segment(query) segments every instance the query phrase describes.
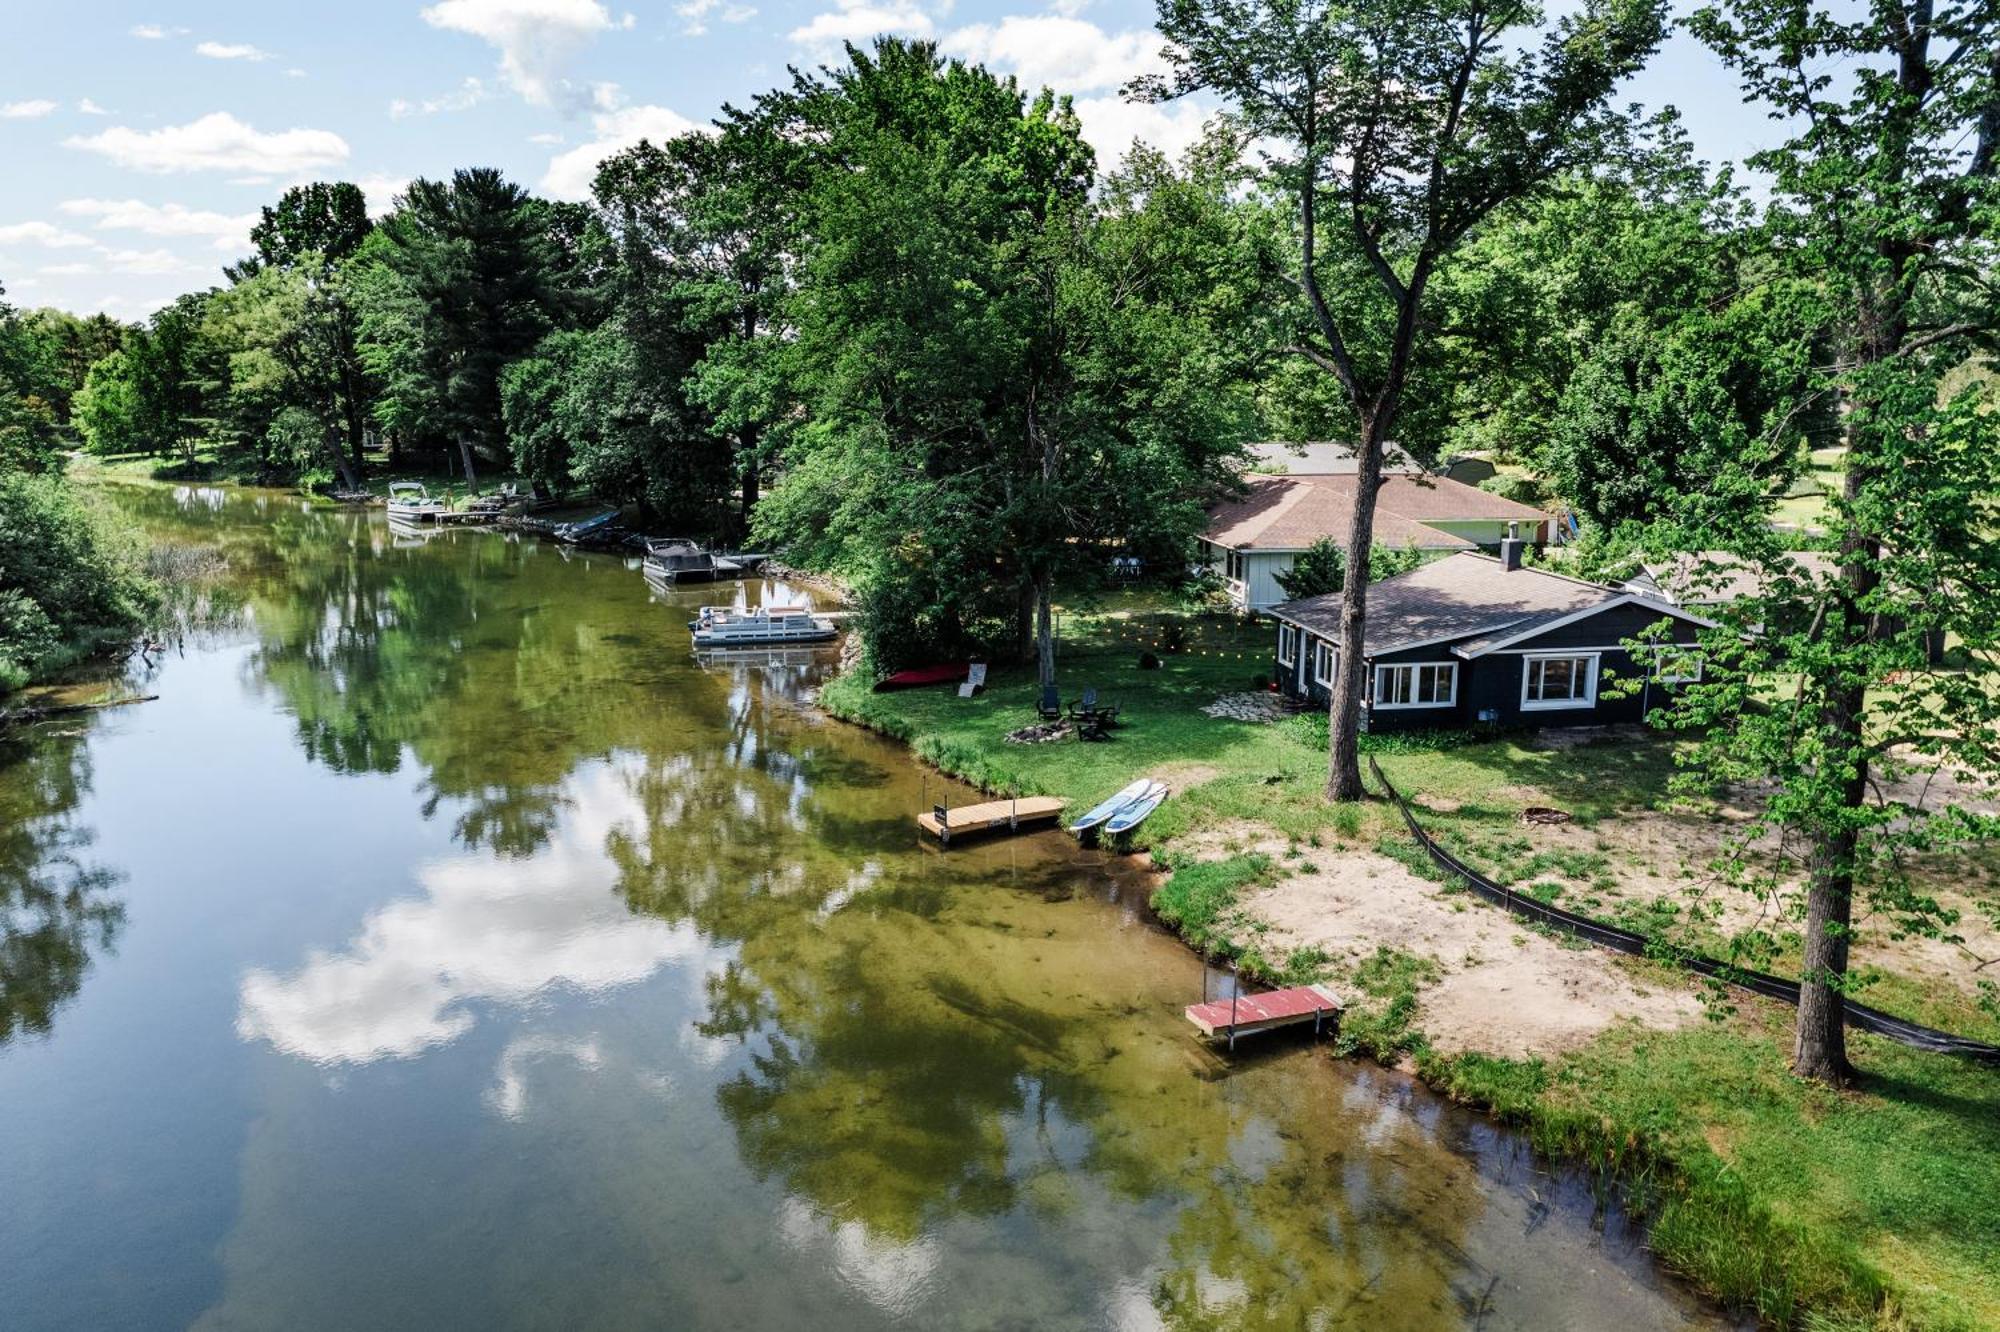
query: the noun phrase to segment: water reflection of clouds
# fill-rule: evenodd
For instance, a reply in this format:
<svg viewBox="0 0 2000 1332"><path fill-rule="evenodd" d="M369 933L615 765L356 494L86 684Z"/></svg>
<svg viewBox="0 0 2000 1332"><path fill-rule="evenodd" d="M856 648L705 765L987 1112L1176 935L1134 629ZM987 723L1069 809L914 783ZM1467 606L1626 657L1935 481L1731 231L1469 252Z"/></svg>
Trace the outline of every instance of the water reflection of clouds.
<svg viewBox="0 0 2000 1332"><path fill-rule="evenodd" d="M611 887L618 872L603 850L610 829L645 818L626 782L610 768L599 768L581 783L574 810L541 853L521 861L473 854L421 865L416 872L427 896L393 902L370 914L357 938L341 952L313 952L300 969L285 975L254 968L241 981L237 1031L245 1040L264 1039L285 1053L326 1064L355 1064L416 1055L466 1033L476 1022L471 1006L481 1001L521 1004L556 986L594 993L643 980L667 961L699 955L704 945L695 929L632 913Z"/></svg>
<svg viewBox="0 0 2000 1332"><path fill-rule="evenodd" d="M571 1039L542 1035L523 1035L510 1040L503 1050L498 1063L495 1082L486 1095L487 1103L504 1118L517 1122L524 1117L527 1103L526 1067L530 1061L546 1057L567 1057L584 1069L595 1070L602 1066L603 1058L595 1039Z"/></svg>
<svg viewBox="0 0 2000 1332"><path fill-rule="evenodd" d="M932 1298L942 1254L937 1240L927 1235L905 1244L871 1232L859 1221L833 1222L799 1197L787 1197L780 1206L776 1231L787 1246L828 1266L839 1280L875 1307L897 1319L910 1319Z"/></svg>

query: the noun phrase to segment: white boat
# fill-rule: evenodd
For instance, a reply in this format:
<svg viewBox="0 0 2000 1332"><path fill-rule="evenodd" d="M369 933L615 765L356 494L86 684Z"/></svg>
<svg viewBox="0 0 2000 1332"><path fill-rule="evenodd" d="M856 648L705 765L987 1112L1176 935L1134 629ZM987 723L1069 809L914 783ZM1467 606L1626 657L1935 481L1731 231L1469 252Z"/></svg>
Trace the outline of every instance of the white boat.
<svg viewBox="0 0 2000 1332"><path fill-rule="evenodd" d="M807 606L765 606L742 608L709 606L703 608L689 626L697 649L821 642L832 639L838 632L831 621L814 616Z"/></svg>
<svg viewBox="0 0 2000 1332"><path fill-rule="evenodd" d="M387 510L390 518L416 522L431 521L447 510L446 501L428 495L426 488L421 483L409 482L390 483Z"/></svg>

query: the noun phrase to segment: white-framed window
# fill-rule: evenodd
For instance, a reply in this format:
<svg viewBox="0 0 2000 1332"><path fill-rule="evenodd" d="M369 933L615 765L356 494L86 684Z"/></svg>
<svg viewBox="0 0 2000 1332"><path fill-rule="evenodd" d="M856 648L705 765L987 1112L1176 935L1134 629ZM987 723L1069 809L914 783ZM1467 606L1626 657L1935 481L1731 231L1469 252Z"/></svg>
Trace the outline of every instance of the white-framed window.
<svg viewBox="0 0 2000 1332"><path fill-rule="evenodd" d="M1315 640L1313 648L1313 679L1320 685L1331 688L1338 671L1339 651L1336 646L1326 640Z"/></svg>
<svg viewBox="0 0 2000 1332"><path fill-rule="evenodd" d="M1277 658L1280 665L1289 667L1295 665L1297 656L1298 628L1288 624L1280 624L1278 637Z"/></svg>
<svg viewBox="0 0 2000 1332"><path fill-rule="evenodd" d="M1456 700L1457 664L1452 662L1377 665L1375 672L1374 706L1378 709L1444 707L1454 705Z"/></svg>
<svg viewBox="0 0 2000 1332"><path fill-rule="evenodd" d="M1667 685L1698 683L1702 680L1704 660L1698 648L1680 645L1664 645L1655 650L1651 666L1651 677L1654 682Z"/></svg>
<svg viewBox="0 0 2000 1332"><path fill-rule="evenodd" d="M1531 654L1523 657L1523 685L1521 706L1523 710L1593 707L1595 702L1599 658L1597 654L1566 654Z"/></svg>
<svg viewBox="0 0 2000 1332"><path fill-rule="evenodd" d="M1229 582L1245 582L1247 560L1243 553L1234 549L1226 551L1225 566L1225 577Z"/></svg>

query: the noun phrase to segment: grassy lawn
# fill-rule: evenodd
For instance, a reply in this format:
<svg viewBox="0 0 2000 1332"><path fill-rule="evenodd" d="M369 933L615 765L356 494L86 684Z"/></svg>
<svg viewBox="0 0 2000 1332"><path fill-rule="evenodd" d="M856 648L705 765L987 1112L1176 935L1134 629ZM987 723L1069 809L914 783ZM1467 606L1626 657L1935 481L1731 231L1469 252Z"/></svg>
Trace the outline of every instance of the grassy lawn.
<svg viewBox="0 0 2000 1332"><path fill-rule="evenodd" d="M1656 1205L1653 1244L1664 1260L1713 1292L1783 1327L1963 1329L2000 1326L2000 1073L1855 1034L1861 1086L1836 1094L1789 1077L1789 1012L1746 998L1733 1014L1676 1031L1613 1031L1578 1052L1538 1060L1433 1056L1411 1019L1429 974L1387 938L1359 974L1344 978L1358 1002L1342 1050L1413 1061L1433 1085L1521 1125L1548 1151L1587 1160L1645 1192ZM1088 686L1123 706L1125 722L1106 743L1011 744L1005 733L1035 722L1032 674L996 668L982 697L963 701L947 688L874 695L859 678L832 681L822 696L828 710L906 740L927 761L992 790L1067 796L1079 810L1145 772L1165 777L1175 795L1141 830L1156 857L1174 873L1154 899L1161 916L1204 952L1240 955L1229 928L1237 895L1252 885L1280 880L1298 860L1369 847L1408 857L1410 842L1386 801L1336 808L1323 800L1325 719L1309 714L1261 725L1201 713L1220 694L1248 691L1270 667L1271 632L1224 617L1188 619L1183 649L1166 651L1168 616L1141 602L1066 617L1058 670L1066 701ZM1665 737L1556 748L1504 734L1479 740L1369 739L1388 778L1424 806L1426 826L1470 859L1528 890L1616 918L1622 907L1606 894L1620 817L1655 807L1673 766L1674 742ZM1990 1038L2000 1027L1917 976L1888 976L1867 997L1881 1006ZM1525 803L1551 803L1570 811L1581 835L1560 853L1529 845L1513 820ZM1236 825L1274 830L1292 848L1280 857L1234 848L1226 835ZM1292 979L1314 975L1322 958L1297 955L1256 960L1267 975ZM1160 670L1138 669L1141 651L1159 653Z"/></svg>

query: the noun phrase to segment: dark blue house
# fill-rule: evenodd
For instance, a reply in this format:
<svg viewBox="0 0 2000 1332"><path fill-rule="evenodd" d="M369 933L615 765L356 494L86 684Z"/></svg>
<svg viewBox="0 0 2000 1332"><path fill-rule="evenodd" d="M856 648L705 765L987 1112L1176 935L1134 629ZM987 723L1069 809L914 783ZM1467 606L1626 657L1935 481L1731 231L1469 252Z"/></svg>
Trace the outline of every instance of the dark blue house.
<svg viewBox="0 0 2000 1332"><path fill-rule="evenodd" d="M1639 721L1661 701L1659 692L1701 677L1696 631L1713 623L1661 599L1521 565L1521 542L1507 542L1499 557L1459 552L1369 587L1365 647L1369 669L1362 727L1375 731L1480 726L1570 726ZM1277 621L1276 678L1285 694L1325 707L1338 666L1340 595L1331 594L1283 603L1270 612ZM1625 642L1664 620L1666 641L1635 656ZM1636 691L1612 697L1605 687L1613 678L1638 683Z"/></svg>

